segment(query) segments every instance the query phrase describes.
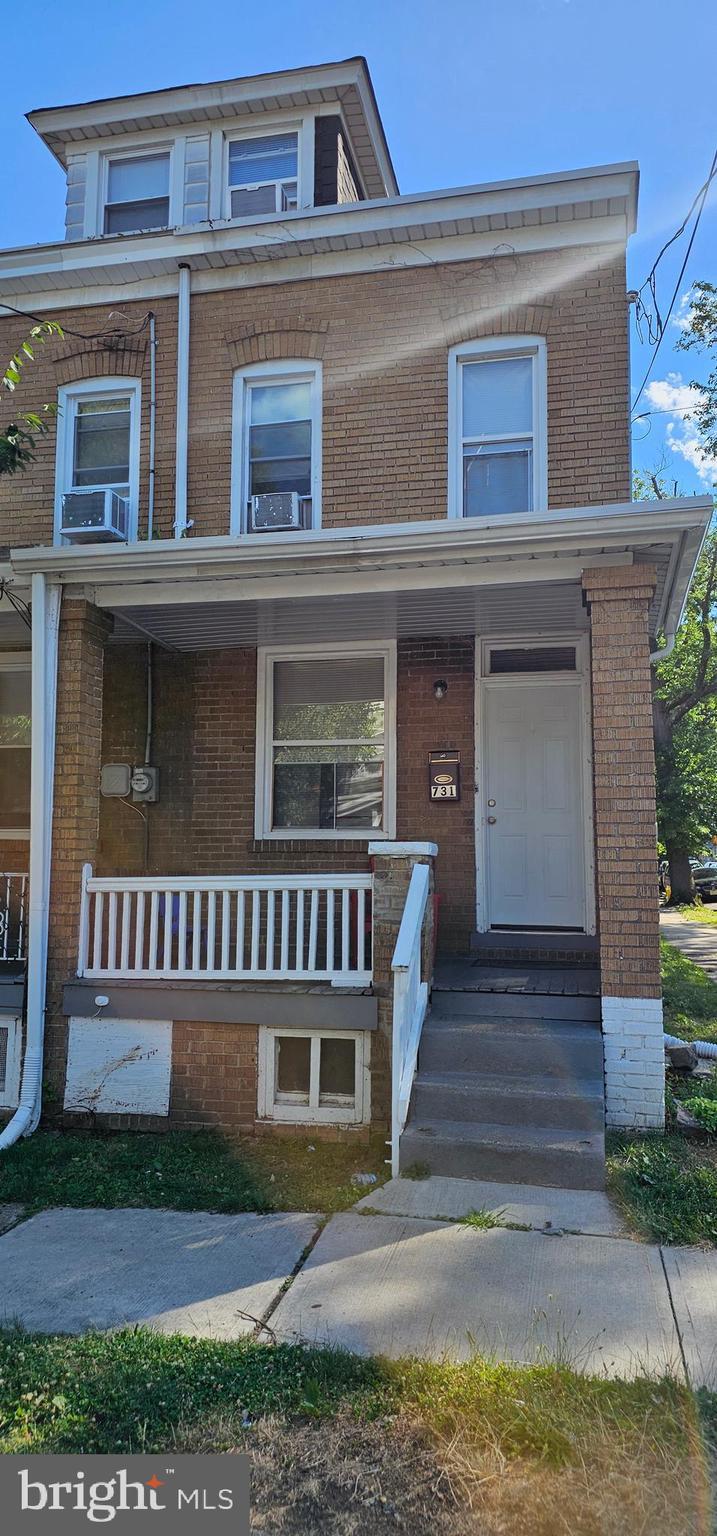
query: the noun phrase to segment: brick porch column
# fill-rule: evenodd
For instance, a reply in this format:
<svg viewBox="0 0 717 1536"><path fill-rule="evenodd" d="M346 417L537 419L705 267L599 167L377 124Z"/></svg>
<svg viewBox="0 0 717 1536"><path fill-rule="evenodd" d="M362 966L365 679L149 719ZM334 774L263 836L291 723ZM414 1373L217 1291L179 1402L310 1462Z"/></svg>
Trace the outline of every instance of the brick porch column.
<svg viewBox="0 0 717 1536"><path fill-rule="evenodd" d="M96 861L100 805L99 784L101 763L104 649L112 620L85 599L65 599L62 604L59 636L55 775L48 947L48 974L45 1070L61 1106L64 1096L67 1027L62 1012L62 986L76 972L82 864Z"/></svg>
<svg viewBox="0 0 717 1536"><path fill-rule="evenodd" d="M438 849L434 842L373 842L368 847L374 870L372 916L373 954L373 989L377 997L378 1011L377 1039L372 1039L371 1068L371 1121L389 1126L391 1119L391 1040L393 1005L393 977L391 964L413 869L417 863L430 865L428 909L424 926L423 977L430 976L433 941L433 868Z"/></svg>
<svg viewBox="0 0 717 1536"><path fill-rule="evenodd" d="M664 1126L664 1053L659 948L659 912L656 867L656 807L648 610L655 586L655 570L649 565L585 570L582 581L591 623L595 843L607 1124L640 1129Z"/></svg>

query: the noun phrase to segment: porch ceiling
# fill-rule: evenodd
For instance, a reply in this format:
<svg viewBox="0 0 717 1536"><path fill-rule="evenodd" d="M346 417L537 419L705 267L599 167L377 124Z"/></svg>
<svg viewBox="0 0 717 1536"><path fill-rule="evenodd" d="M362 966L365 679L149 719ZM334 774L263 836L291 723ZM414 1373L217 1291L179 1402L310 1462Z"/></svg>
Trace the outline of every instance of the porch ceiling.
<svg viewBox="0 0 717 1536"><path fill-rule="evenodd" d="M141 633L181 652L225 647L431 635L484 634L576 631L587 626L579 581L565 581L484 588L459 588L273 600L143 606L115 610L114 642L137 642Z"/></svg>

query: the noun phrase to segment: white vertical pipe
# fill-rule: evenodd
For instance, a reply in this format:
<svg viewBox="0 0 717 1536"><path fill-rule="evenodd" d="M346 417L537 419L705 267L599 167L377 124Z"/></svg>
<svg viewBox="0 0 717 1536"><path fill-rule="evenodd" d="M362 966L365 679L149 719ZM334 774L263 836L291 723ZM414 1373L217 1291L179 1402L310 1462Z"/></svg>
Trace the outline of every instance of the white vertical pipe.
<svg viewBox="0 0 717 1536"><path fill-rule="evenodd" d="M54 776L58 645L61 590L59 586L49 586L44 573L34 572L32 578L32 677L30 885L28 911L27 1026L22 1085L18 1109L0 1136L0 1149L6 1148L36 1128L41 1114L43 1049L44 1038Z"/></svg>
<svg viewBox="0 0 717 1536"><path fill-rule="evenodd" d="M191 271L188 264L180 262L178 281L177 381L176 428L175 508L174 538L181 538L189 526L187 514L188 476L189 383L190 317Z"/></svg>

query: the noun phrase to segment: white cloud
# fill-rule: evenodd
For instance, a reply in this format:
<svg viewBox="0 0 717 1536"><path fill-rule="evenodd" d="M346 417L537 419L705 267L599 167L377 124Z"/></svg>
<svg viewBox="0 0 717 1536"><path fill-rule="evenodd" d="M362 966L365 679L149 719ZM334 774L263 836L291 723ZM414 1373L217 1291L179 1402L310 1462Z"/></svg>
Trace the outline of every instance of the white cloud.
<svg viewBox="0 0 717 1536"><path fill-rule="evenodd" d="M671 452L681 457L689 464L706 487L711 488L717 479L717 460L706 453L702 445L694 421L693 412L701 397L700 392L691 385L684 382L680 373L671 371L664 379L650 381L645 390L646 397L653 410L666 414L665 434L667 446Z"/></svg>
<svg viewBox="0 0 717 1536"><path fill-rule="evenodd" d="M671 324L677 329L682 332L688 331L690 324L693 311L692 300L692 291L689 290L680 297L677 309L671 320Z"/></svg>

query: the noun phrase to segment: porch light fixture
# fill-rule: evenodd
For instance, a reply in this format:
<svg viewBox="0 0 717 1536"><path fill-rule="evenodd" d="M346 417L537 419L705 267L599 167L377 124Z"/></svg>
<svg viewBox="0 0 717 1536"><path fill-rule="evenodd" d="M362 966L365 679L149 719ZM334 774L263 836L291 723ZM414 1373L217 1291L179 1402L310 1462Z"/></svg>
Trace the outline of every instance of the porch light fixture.
<svg viewBox="0 0 717 1536"><path fill-rule="evenodd" d="M434 681L433 689L436 699L442 699L448 691L448 685L446 679L438 679Z"/></svg>

